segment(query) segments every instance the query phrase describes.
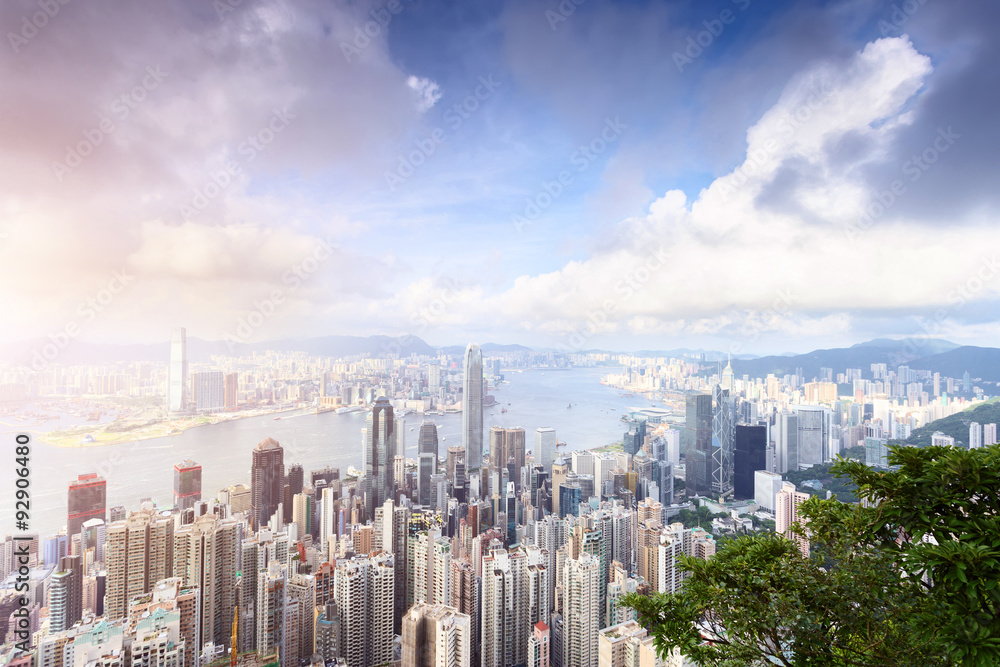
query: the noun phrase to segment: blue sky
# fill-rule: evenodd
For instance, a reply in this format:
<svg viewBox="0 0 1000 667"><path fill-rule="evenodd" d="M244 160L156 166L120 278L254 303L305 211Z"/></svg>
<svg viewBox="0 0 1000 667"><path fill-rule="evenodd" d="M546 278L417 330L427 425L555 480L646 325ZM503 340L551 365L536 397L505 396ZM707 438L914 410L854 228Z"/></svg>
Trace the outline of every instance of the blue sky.
<svg viewBox="0 0 1000 667"><path fill-rule="evenodd" d="M120 342L158 340L180 324L194 337L248 340L328 334L416 334L435 344L492 341L569 349L702 347L753 353L797 351L928 332L963 343L990 344L997 336L996 158L1000 134L995 122L998 8L978 2L763 2L756 0L701 2L429 2L381 2L173 0L149 8L73 2L32 31L33 1L15 0L0 7L6 42L0 50L5 103L0 104L0 262L0 306L9 317L1 338L14 341L72 330L79 339ZM102 305L96 316L86 315L88 298Z"/></svg>

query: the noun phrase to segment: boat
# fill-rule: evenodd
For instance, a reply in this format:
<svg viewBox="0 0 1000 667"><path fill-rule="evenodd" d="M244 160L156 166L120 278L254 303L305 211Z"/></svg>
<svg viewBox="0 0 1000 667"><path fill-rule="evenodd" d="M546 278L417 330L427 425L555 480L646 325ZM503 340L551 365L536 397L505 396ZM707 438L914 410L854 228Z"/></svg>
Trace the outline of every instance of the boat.
<svg viewBox="0 0 1000 667"><path fill-rule="evenodd" d="M413 430L414 432L414 427L411 427L409 430L412 432Z"/></svg>
<svg viewBox="0 0 1000 667"><path fill-rule="evenodd" d="M567 409L571 409L572 408L572 404L571 403L567 405Z"/></svg>
<svg viewBox="0 0 1000 667"><path fill-rule="evenodd" d="M280 416L277 416L273 417L273 420L280 420L281 418Z"/></svg>
<svg viewBox="0 0 1000 667"><path fill-rule="evenodd" d="M506 408L502 408L501 413L506 413L507 411L507 409Z"/></svg>

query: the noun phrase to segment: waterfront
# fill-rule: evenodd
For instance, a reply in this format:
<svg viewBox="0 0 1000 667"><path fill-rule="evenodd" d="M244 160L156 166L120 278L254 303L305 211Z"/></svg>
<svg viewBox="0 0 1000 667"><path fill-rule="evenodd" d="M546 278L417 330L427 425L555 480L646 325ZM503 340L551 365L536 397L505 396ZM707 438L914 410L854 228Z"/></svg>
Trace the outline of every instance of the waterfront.
<svg viewBox="0 0 1000 667"><path fill-rule="evenodd" d="M279 421L269 415L207 425L170 436L127 443L87 448L59 448L33 439L31 474L31 530L51 535L66 523L67 484L83 472L98 472L108 479L107 504L135 508L140 498L151 497L163 505L172 505L173 465L189 457L202 466L202 497L206 499L233 483L248 483L252 448L265 437L273 437L284 447L286 467L299 462L307 472L327 466L339 467L343 476L350 465L361 465L361 430L365 424L366 412L317 414L304 410L297 413L283 413ZM562 451L599 447L620 440L625 427L620 419L629 407L649 407L653 403L641 395L624 396L621 391L600 384L601 376L615 369L603 368L576 368L566 371L531 371L505 373L508 382L492 392L499 403L484 410L484 444L488 448L488 429L494 425L526 428L529 450L534 446L533 430L544 425L555 428L560 441L568 444ZM461 413L427 417L439 425L440 456L448 445L461 444ZM406 416L406 456L414 457L422 414L412 413ZM14 489L13 465L4 465L0 478L1 488ZM0 506L0 520L5 527L13 528L12 502ZM16 427L3 426L4 440L12 445Z"/></svg>

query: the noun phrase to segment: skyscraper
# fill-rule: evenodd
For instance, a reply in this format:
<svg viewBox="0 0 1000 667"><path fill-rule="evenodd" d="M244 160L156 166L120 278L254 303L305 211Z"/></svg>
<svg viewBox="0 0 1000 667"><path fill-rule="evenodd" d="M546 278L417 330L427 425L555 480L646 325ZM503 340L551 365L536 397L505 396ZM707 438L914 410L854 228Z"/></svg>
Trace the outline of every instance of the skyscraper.
<svg viewBox="0 0 1000 667"><path fill-rule="evenodd" d="M368 667L391 662L393 658L394 573L393 556L382 553L370 558L355 557L349 560L338 560L335 573L335 594L337 606L341 614L341 632L339 644L342 656L349 667Z"/></svg>
<svg viewBox="0 0 1000 667"><path fill-rule="evenodd" d="M68 496L67 534L70 539L79 532L82 525L85 521L95 518L104 520L106 516L106 480L95 473L78 475L77 480L69 484Z"/></svg>
<svg viewBox="0 0 1000 667"><path fill-rule="evenodd" d="M126 616L129 601L136 596L149 592L157 581L168 578L174 574L175 565L173 518L160 516L152 510L144 509L130 514L125 521L112 523L107 527L105 547L107 571L105 611L109 622Z"/></svg>
<svg viewBox="0 0 1000 667"><path fill-rule="evenodd" d="M224 410L229 411L236 410L238 402L238 373L227 373L224 378Z"/></svg>
<svg viewBox="0 0 1000 667"><path fill-rule="evenodd" d="M402 667L468 667L471 663L472 638L470 617L451 606L418 603L409 610L403 620L402 627Z"/></svg>
<svg viewBox="0 0 1000 667"><path fill-rule="evenodd" d="M192 393L190 403L197 412L218 412L223 410L225 406L225 392L224 375L222 371L202 371L191 374L191 389Z"/></svg>
<svg viewBox="0 0 1000 667"><path fill-rule="evenodd" d="M231 625L237 598L237 575L240 570L240 543L241 525L234 519L220 519L216 514L206 514L197 518L193 524L185 525L174 533L173 548L174 576L181 577L186 586L197 587L200 593L198 618L201 624L200 635L202 643L213 642L218 646L229 646L231 642Z"/></svg>
<svg viewBox="0 0 1000 667"><path fill-rule="evenodd" d="M788 482L784 482L781 490L776 494L775 503L775 532L784 535L797 543L802 554L808 557L810 548L809 540L792 532L791 528L793 524L802 520L799 514L799 506L809 498L809 494L796 491L795 484Z"/></svg>
<svg viewBox="0 0 1000 667"><path fill-rule="evenodd" d="M168 374L168 412L183 412L187 410L188 398L187 394L188 382L188 365L186 347L186 328L177 328L173 330L170 349L170 362Z"/></svg>
<svg viewBox="0 0 1000 667"><path fill-rule="evenodd" d="M182 510L190 508L201 500L201 483L202 473L201 466L192 460L188 459L174 466L174 504L177 509Z"/></svg>
<svg viewBox="0 0 1000 667"><path fill-rule="evenodd" d="M711 452L712 442L713 398L711 394L698 394L686 396L685 445L685 480L688 493L704 496L712 493L712 457Z"/></svg>
<svg viewBox="0 0 1000 667"><path fill-rule="evenodd" d="M492 472L499 472L513 460L515 471L519 471L525 465L525 432L523 428L513 428L491 427L490 432L490 465Z"/></svg>
<svg viewBox="0 0 1000 667"><path fill-rule="evenodd" d="M563 586L563 618L562 667L597 667L599 650L598 643L598 633L600 629L601 610L604 600L599 596L601 572L598 559L588 553L581 553L577 559L568 558L562 568Z"/></svg>
<svg viewBox="0 0 1000 667"><path fill-rule="evenodd" d="M714 495L727 495L733 490L734 459L734 432L735 416L734 403L728 390L716 385L714 392L714 409L712 427L712 461L711 465L712 479L712 491Z"/></svg>
<svg viewBox="0 0 1000 667"><path fill-rule="evenodd" d="M365 476L370 482L371 496L368 500L369 505L366 509L373 513L375 507L382 505L387 500L394 499L395 491L393 468L396 455L396 442L397 436L392 405L386 397L378 397L368 415L365 442L365 461L364 470Z"/></svg>
<svg viewBox="0 0 1000 667"><path fill-rule="evenodd" d="M463 400L463 443L466 453L466 468L471 479L482 467L483 435L483 364L481 348L476 344L470 343L466 349L464 357Z"/></svg>
<svg viewBox="0 0 1000 667"><path fill-rule="evenodd" d="M735 430L734 455L734 498L739 499L753 499L755 494L754 485L754 473L759 470L766 470L767 427L763 425L736 425Z"/></svg>
<svg viewBox="0 0 1000 667"><path fill-rule="evenodd" d="M534 451L535 465L544 467L546 473L551 473L551 466L555 456L557 440L556 432L554 428L546 427L540 427L536 429Z"/></svg>
<svg viewBox="0 0 1000 667"><path fill-rule="evenodd" d="M266 526L283 499L284 477L283 450L279 443L272 438L268 437L259 443L254 450L251 471L251 513L253 524L253 529L257 530L262 526Z"/></svg>

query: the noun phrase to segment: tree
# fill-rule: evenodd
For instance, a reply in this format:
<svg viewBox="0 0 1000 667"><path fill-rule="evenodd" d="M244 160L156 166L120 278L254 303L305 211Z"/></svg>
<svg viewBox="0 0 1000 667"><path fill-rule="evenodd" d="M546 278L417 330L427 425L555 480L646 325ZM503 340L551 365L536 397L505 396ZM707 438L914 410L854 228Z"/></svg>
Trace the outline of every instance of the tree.
<svg viewBox="0 0 1000 667"><path fill-rule="evenodd" d="M802 557L792 543L779 536L753 535L724 544L712 561L683 558L680 566L691 574L682 591L673 595L629 596L627 602L650 629L662 654L675 646L704 665L933 665L937 664L1000 665L1000 445L973 450L944 447L911 448L891 445L888 471L869 468L859 461L839 460L830 472L854 484L862 504L851 505L813 497L800 507L814 549L810 558Z"/></svg>
<svg viewBox="0 0 1000 667"><path fill-rule="evenodd" d="M835 567L820 568L822 557L805 558L795 544L782 536L764 533L747 536L728 542L711 560L682 557L680 566L690 574L680 594L629 595L624 603L637 611L640 622L650 628L658 650L663 657L676 646L700 665L716 667L779 665L851 665L864 666L941 664L926 642L918 642L910 620L924 599L917 583L886 575L890 565L878 554L845 556Z"/></svg>

